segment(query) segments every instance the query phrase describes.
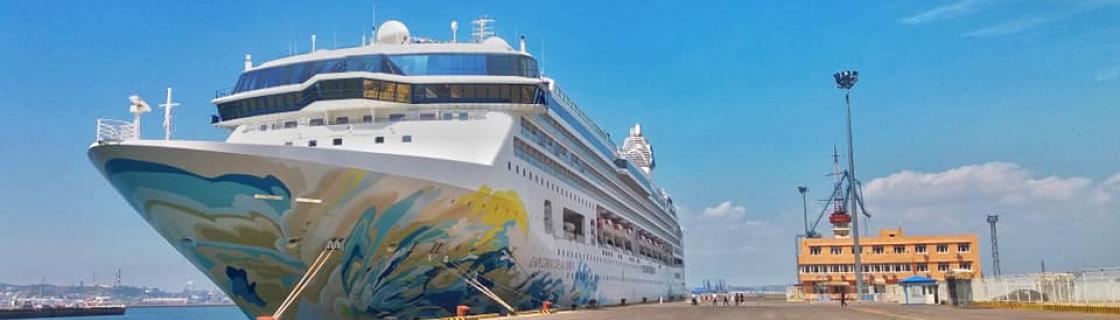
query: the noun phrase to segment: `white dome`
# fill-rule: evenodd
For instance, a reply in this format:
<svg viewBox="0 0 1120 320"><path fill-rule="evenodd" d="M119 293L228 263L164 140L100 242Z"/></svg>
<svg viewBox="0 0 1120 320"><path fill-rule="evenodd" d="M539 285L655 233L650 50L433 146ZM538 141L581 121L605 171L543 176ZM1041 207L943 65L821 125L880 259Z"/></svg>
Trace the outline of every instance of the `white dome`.
<svg viewBox="0 0 1120 320"><path fill-rule="evenodd" d="M404 44L408 42L410 38L410 34L408 29L402 22L395 20L388 20L377 29L375 42L378 44Z"/></svg>
<svg viewBox="0 0 1120 320"><path fill-rule="evenodd" d="M493 46L499 46L503 48L510 49L512 50L512 48L506 41L499 37L494 36L486 39L482 42L484 45Z"/></svg>

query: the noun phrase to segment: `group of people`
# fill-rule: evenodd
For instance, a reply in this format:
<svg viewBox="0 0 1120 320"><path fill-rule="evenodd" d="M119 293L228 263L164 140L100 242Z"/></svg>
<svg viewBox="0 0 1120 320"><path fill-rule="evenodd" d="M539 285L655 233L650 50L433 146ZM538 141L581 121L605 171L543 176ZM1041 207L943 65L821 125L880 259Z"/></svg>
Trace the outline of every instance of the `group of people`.
<svg viewBox="0 0 1120 320"><path fill-rule="evenodd" d="M699 295L695 294L692 295L692 304L697 305L701 302L706 303L711 302L712 306L718 306L721 301L722 301L723 306L729 306L732 302L736 307L741 306L745 303L746 297L746 293L725 293L719 294L714 293L710 294L703 294Z"/></svg>

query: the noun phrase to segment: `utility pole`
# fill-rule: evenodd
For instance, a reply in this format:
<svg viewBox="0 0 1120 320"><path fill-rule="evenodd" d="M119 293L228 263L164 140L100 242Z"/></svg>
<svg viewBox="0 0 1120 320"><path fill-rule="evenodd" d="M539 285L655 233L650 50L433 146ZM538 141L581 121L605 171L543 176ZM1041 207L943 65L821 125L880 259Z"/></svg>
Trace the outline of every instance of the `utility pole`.
<svg viewBox="0 0 1120 320"><path fill-rule="evenodd" d="M999 255L997 229L996 224L998 221L998 215L987 215L987 221L990 225L990 235L991 239L992 251L993 275L998 278L1001 274Z"/></svg>
<svg viewBox="0 0 1120 320"><path fill-rule="evenodd" d="M853 249L857 300L862 298L864 291L862 272L860 239L858 216L859 218L858 203L851 199L858 196L855 181L855 174L853 138L853 134L851 116L850 91L858 80L858 71L842 71L834 74L834 78L838 88L844 90L847 119L847 129L849 166L848 173L848 195L847 200L854 227L852 229Z"/></svg>

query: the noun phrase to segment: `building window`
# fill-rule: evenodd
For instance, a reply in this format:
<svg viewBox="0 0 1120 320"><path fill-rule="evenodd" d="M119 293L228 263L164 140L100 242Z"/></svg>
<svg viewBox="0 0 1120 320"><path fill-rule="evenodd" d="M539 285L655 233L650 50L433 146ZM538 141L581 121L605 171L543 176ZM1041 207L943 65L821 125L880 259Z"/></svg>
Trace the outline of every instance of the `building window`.
<svg viewBox="0 0 1120 320"><path fill-rule="evenodd" d="M468 113L466 112L462 112L458 114L458 119L461 120L467 120L468 118Z"/></svg>
<svg viewBox="0 0 1120 320"><path fill-rule="evenodd" d="M314 119L310 119L308 125L311 126L320 126L324 125L324 120L321 118L312 118Z"/></svg>
<svg viewBox="0 0 1120 320"><path fill-rule="evenodd" d="M972 270L970 262L963 262L959 264L960 269L967 270Z"/></svg>
<svg viewBox="0 0 1120 320"><path fill-rule="evenodd" d="M349 118L344 116L342 117L337 117L335 120L335 124L349 124Z"/></svg>
<svg viewBox="0 0 1120 320"><path fill-rule="evenodd" d="M958 252L966 253L970 251L970 245L968 244L958 244Z"/></svg>
<svg viewBox="0 0 1120 320"><path fill-rule="evenodd" d="M840 247L832 247L831 250L830 249L832 255L838 255L842 254L842 248Z"/></svg>
<svg viewBox="0 0 1120 320"><path fill-rule="evenodd" d="M413 142L412 141L412 136L410 135L406 135L402 136L402 142L407 143Z"/></svg>
<svg viewBox="0 0 1120 320"><path fill-rule="evenodd" d="M948 245L944 244L941 244L937 245L936 249L938 253L944 253L948 252Z"/></svg>
<svg viewBox="0 0 1120 320"><path fill-rule="evenodd" d="M283 144L286 146L292 146L293 144L293 142L289 141L287 141Z"/></svg>
<svg viewBox="0 0 1120 320"><path fill-rule="evenodd" d="M362 118L362 122L364 123L368 123L373 122L373 116L371 115L364 115Z"/></svg>
<svg viewBox="0 0 1120 320"><path fill-rule="evenodd" d="M929 270L928 265L926 264L920 264L916 265L916 270L919 272L928 272Z"/></svg>
<svg viewBox="0 0 1120 320"><path fill-rule="evenodd" d="M316 147L317 145L317 140L309 140L308 142L308 146L311 147Z"/></svg>
<svg viewBox="0 0 1120 320"><path fill-rule="evenodd" d="M810 255L820 255L821 253L821 248L819 247L810 247Z"/></svg>
<svg viewBox="0 0 1120 320"><path fill-rule="evenodd" d="M297 127L297 121L286 121L285 123L284 121L283 127L287 129L288 128L293 128Z"/></svg>
<svg viewBox="0 0 1120 320"><path fill-rule="evenodd" d="M949 271L949 263L939 263L938 266L938 271L941 272L945 272Z"/></svg>
<svg viewBox="0 0 1120 320"><path fill-rule="evenodd" d="M543 206L543 221L545 228L546 234L554 234L554 227L552 209L552 205L549 200L545 200Z"/></svg>
<svg viewBox="0 0 1120 320"><path fill-rule="evenodd" d="M884 253L884 249L883 246L873 246L873 253L876 254L882 254Z"/></svg>
<svg viewBox="0 0 1120 320"><path fill-rule="evenodd" d="M332 142L332 144L336 146L341 145L342 145L342 138L334 138Z"/></svg>
<svg viewBox="0 0 1120 320"><path fill-rule="evenodd" d="M897 254L900 254L905 253L905 246L901 245L895 245L893 248L893 252Z"/></svg>
<svg viewBox="0 0 1120 320"><path fill-rule="evenodd" d="M262 124L258 126L259 131L266 131L268 129L268 125L266 124Z"/></svg>
<svg viewBox="0 0 1120 320"><path fill-rule="evenodd" d="M915 245L915 252L918 253L925 253L927 252L927 248L926 245Z"/></svg>
<svg viewBox="0 0 1120 320"><path fill-rule="evenodd" d="M375 144L380 144L384 143L385 140L383 136L378 136L376 137L375 138Z"/></svg>

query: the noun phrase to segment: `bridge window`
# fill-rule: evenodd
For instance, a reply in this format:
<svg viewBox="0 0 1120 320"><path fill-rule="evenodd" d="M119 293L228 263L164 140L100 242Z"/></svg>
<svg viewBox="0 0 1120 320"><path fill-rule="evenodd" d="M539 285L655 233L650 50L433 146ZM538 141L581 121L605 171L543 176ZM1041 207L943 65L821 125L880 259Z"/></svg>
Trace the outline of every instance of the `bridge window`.
<svg viewBox="0 0 1120 320"><path fill-rule="evenodd" d="M308 123L309 126L320 126L324 125L324 119L320 118L312 118L314 119L310 119Z"/></svg>
<svg viewBox="0 0 1120 320"><path fill-rule="evenodd" d="M218 107L220 118L225 121L257 115L296 111L315 101L339 99L369 99L402 103L505 103L538 104L544 103L543 91L535 85L483 84L409 84L369 79L333 79L319 81L303 91L251 98L219 104ZM459 119L466 119L461 114Z"/></svg>

